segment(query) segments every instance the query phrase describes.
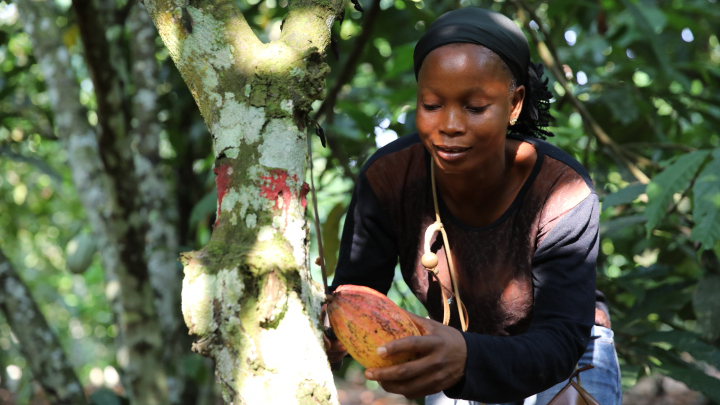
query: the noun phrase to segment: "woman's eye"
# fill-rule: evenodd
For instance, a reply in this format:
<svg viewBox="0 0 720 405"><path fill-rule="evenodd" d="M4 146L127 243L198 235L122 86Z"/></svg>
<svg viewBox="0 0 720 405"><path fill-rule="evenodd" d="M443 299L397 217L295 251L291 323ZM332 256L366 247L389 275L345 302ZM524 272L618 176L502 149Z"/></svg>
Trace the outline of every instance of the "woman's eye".
<svg viewBox="0 0 720 405"><path fill-rule="evenodd" d="M439 105L431 104L427 104L423 103L422 105L425 110L429 111L433 111L439 109L440 107Z"/></svg>
<svg viewBox="0 0 720 405"><path fill-rule="evenodd" d="M472 113L480 113L484 111L488 108L488 105L479 107L471 106L466 107L468 111L469 111Z"/></svg>

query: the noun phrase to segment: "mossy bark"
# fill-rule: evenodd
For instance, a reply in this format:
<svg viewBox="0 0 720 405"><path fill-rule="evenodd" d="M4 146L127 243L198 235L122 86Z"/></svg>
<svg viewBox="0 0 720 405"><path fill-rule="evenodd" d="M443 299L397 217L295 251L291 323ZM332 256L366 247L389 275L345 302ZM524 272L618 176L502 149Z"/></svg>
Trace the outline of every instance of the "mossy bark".
<svg viewBox="0 0 720 405"><path fill-rule="evenodd" d="M184 272L182 308L186 323L196 337L195 350L214 360L226 403L246 404L337 403L336 390L323 348L319 318L324 292L310 278L307 266L307 227L305 216L307 185L304 180L307 158L306 120L312 102L322 97L328 67L322 60L330 38L330 28L338 15L344 11L345 1L291 1L280 40L265 45L256 38L236 5L230 0L201 0L190 3L180 0L146 0L145 4L170 54L191 91L214 139L218 196L218 216L211 239L202 250L183 254Z"/></svg>

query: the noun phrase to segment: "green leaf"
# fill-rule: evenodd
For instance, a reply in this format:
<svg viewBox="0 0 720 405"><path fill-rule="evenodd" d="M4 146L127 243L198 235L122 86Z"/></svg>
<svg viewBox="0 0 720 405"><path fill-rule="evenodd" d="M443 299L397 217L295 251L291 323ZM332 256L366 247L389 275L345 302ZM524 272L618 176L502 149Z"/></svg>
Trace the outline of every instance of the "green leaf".
<svg viewBox="0 0 720 405"><path fill-rule="evenodd" d="M698 283L697 287L693 293L692 300L699 328L705 338L712 341L720 338L720 300L717 299L717 294L720 289L720 275L714 274L706 274Z"/></svg>
<svg viewBox="0 0 720 405"><path fill-rule="evenodd" d="M673 76L674 70L671 66L670 60L667 54L667 50L661 42L658 35L662 30L666 24L666 20L662 11L655 7L649 4L644 4L640 7L629 0L622 0L622 3L635 19L640 29L645 34L643 39L648 42L655 57L663 72L669 77Z"/></svg>
<svg viewBox="0 0 720 405"><path fill-rule="evenodd" d="M394 63L392 68L386 72L385 77L386 80L394 78L401 74L403 74L413 70L413 55L415 43L411 43L393 47L393 57Z"/></svg>
<svg viewBox="0 0 720 405"><path fill-rule="evenodd" d="M633 122L638 118L639 114L638 105L640 101L629 95L629 90L625 86L616 89L610 88L602 92L601 98L610 110L614 118L624 125L627 125Z"/></svg>
<svg viewBox="0 0 720 405"><path fill-rule="evenodd" d="M689 292L691 291L691 287L695 283L682 282L680 283L664 284L655 288L646 288L644 296L638 298L638 299L627 314L627 317L631 319L639 319L646 318L649 314L666 312L676 313L682 308L690 302Z"/></svg>
<svg viewBox="0 0 720 405"><path fill-rule="evenodd" d="M699 175L693 189L695 194L693 214L695 225L692 230L691 235L691 240L702 243L703 249L712 249L718 239L720 239L720 148L716 148L712 154L713 160L705 166Z"/></svg>
<svg viewBox="0 0 720 405"><path fill-rule="evenodd" d="M679 330L674 330L670 331L660 331L652 332L644 336L638 338L639 341L647 343L669 343L673 348L679 352L687 352L694 358L708 363L717 368L720 368L720 353L715 346L709 344L702 341L700 336L691 332Z"/></svg>
<svg viewBox="0 0 720 405"><path fill-rule="evenodd" d="M338 202L328 214L326 219L322 226L323 248L327 275L329 276L333 275L337 262L337 255L339 250L340 240L340 222L346 210L346 205L342 202Z"/></svg>
<svg viewBox="0 0 720 405"><path fill-rule="evenodd" d="M123 405L128 403L127 399L119 396L109 389L104 387L102 387L94 392L90 396L90 401L91 405Z"/></svg>
<svg viewBox="0 0 720 405"><path fill-rule="evenodd" d="M341 100L336 103L337 107L354 121L356 126L364 133L373 133L375 125L374 119L361 110L360 106L352 102Z"/></svg>
<svg viewBox="0 0 720 405"><path fill-rule="evenodd" d="M672 198L673 194L688 187L689 183L709 153L709 151L704 150L689 153L682 156L655 177L647 186L647 193L649 202L645 211L645 214L648 219L646 225L647 235L655 228L665 215L668 205Z"/></svg>
<svg viewBox="0 0 720 405"><path fill-rule="evenodd" d="M610 207L619 205L630 204L640 195L646 191L646 184L636 183L638 184L632 184L611 194L605 196L602 201L602 209L604 210Z"/></svg>
<svg viewBox="0 0 720 405"><path fill-rule="evenodd" d="M653 355L662 362L656 368L669 377L682 382L692 389L700 392L714 401L720 401L720 380L705 373L694 365L686 362L664 351L659 349L654 351Z"/></svg>
<svg viewBox="0 0 720 405"><path fill-rule="evenodd" d="M646 222L647 218L642 214L636 214L627 216L619 217L600 222L599 232L602 237L610 237L620 232L627 231L631 227Z"/></svg>
<svg viewBox="0 0 720 405"><path fill-rule="evenodd" d="M217 209L217 191L214 187L213 190L205 195L204 197L193 206L190 216L189 223L190 226L193 227L206 216L210 214L215 213Z"/></svg>

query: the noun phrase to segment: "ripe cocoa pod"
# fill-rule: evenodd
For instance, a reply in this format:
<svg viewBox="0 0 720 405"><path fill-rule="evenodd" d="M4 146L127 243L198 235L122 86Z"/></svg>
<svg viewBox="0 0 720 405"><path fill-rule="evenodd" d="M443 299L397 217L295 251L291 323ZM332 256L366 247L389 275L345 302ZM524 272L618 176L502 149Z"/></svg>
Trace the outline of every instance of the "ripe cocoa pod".
<svg viewBox="0 0 720 405"><path fill-rule="evenodd" d="M415 358L413 354L405 354L393 355L383 358L376 354L377 348L391 341L408 336L420 336L421 334L414 322L394 303L387 297L371 288L353 285L342 285L336 289L333 300L326 306L330 323L336 336L351 356L366 368L383 367L406 362Z"/></svg>

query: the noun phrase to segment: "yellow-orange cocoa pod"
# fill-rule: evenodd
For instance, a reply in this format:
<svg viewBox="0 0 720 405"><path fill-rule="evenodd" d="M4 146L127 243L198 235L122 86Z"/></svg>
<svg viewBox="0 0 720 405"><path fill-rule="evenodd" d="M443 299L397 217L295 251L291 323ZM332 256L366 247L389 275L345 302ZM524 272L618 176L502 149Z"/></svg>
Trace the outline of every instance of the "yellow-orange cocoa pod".
<svg viewBox="0 0 720 405"><path fill-rule="evenodd" d="M336 289L333 300L327 306L328 317L333 330L338 339L353 358L366 368L383 367L406 362L415 358L412 354L393 355L383 358L376 354L377 348L391 341L408 336L421 336L420 332L415 324L407 314L387 297L371 288L362 286L350 285L342 285Z"/></svg>

